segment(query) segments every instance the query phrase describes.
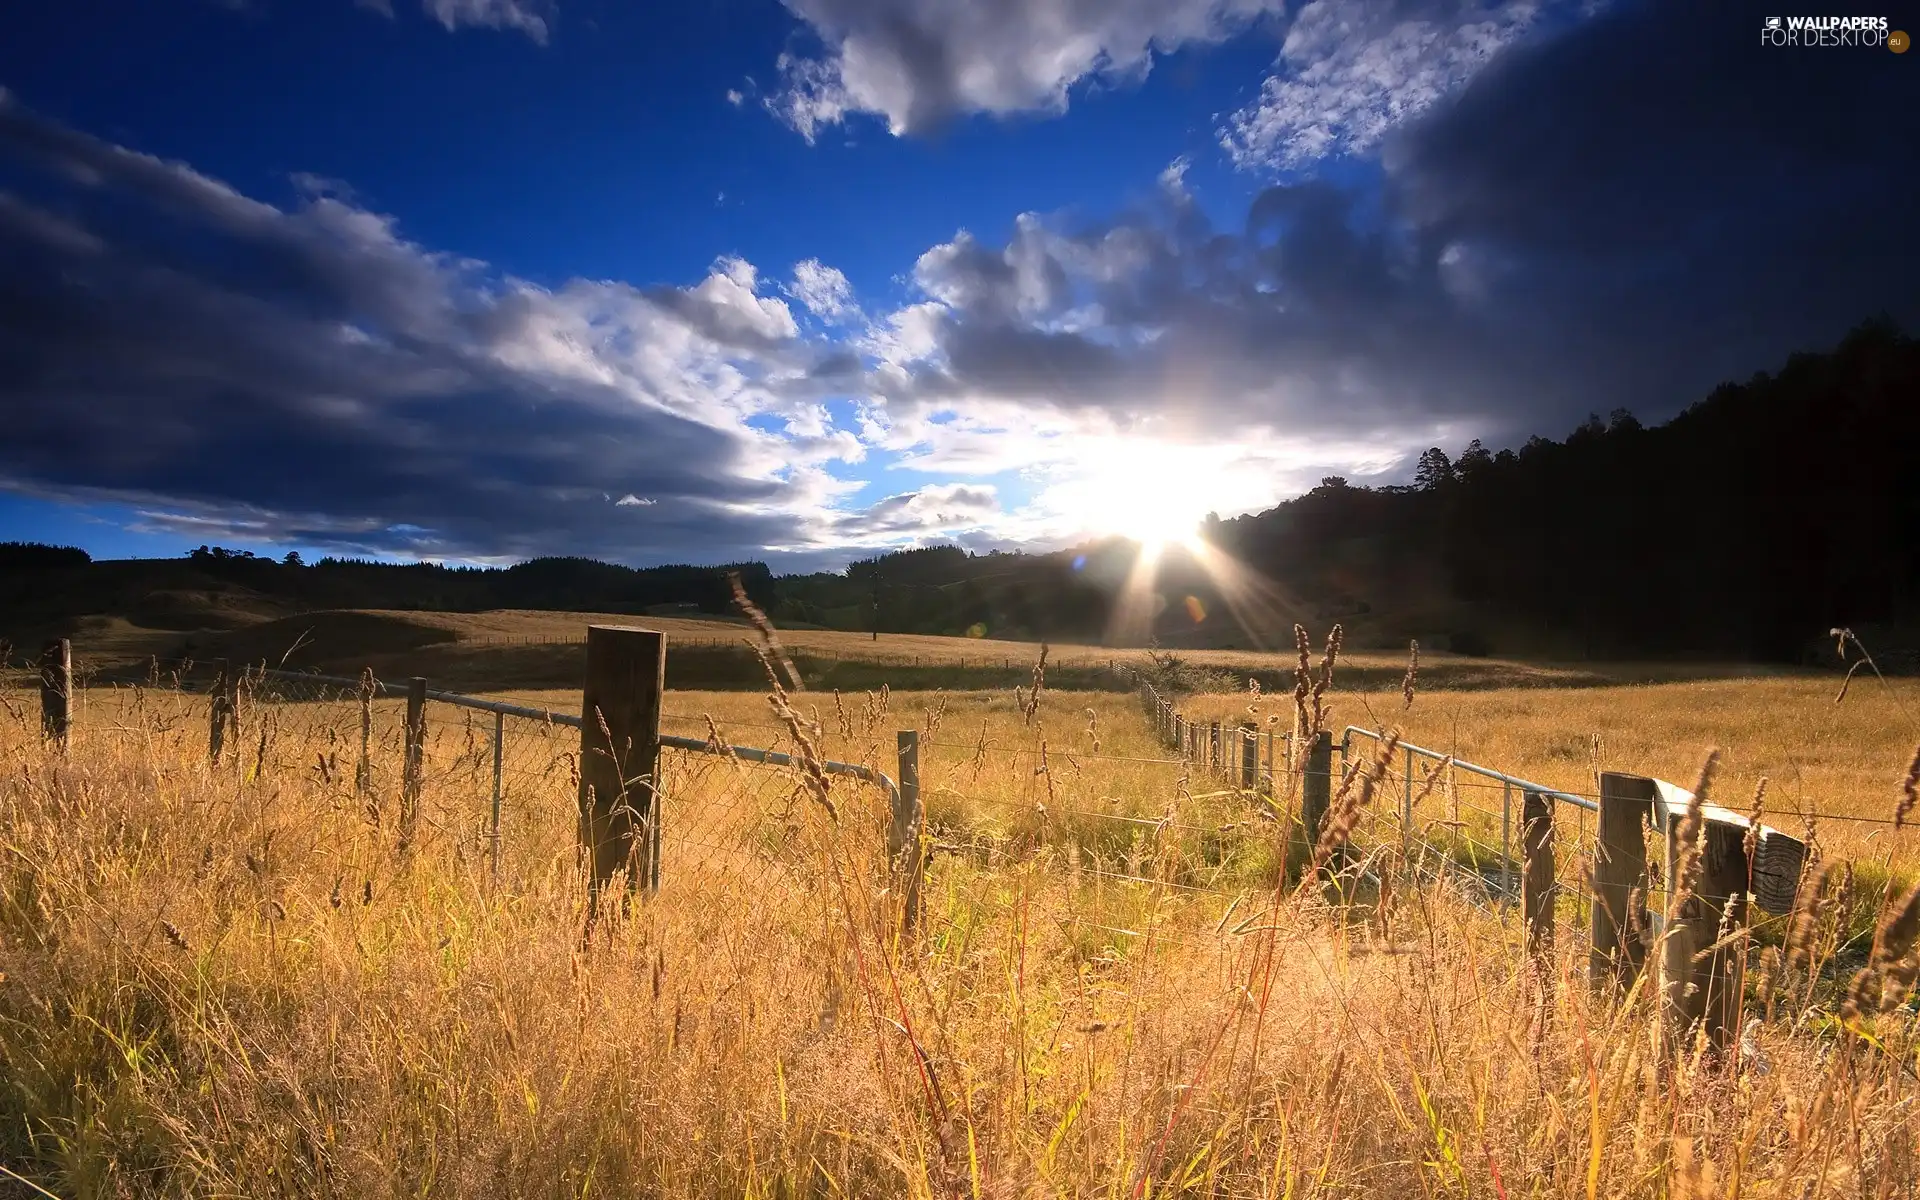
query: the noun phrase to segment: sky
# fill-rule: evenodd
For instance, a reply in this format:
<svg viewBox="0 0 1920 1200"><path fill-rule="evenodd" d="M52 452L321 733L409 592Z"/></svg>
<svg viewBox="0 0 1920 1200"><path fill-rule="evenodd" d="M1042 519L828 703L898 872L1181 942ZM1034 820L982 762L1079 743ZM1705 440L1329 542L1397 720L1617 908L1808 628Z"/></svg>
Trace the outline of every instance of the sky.
<svg viewBox="0 0 1920 1200"><path fill-rule="evenodd" d="M1919 331L1920 54L1893 54L1873 25L1843 45L1771 44L1761 6L1688 0L610 0L67 0L12 11L0 47L0 537L82 545L99 557L178 554L193 546L486 563L570 553L629 563L767 561L779 572L827 568L894 547L1050 548L1101 535L1174 536L1209 513L1256 512L1338 473L1357 483L1405 482L1424 447L1512 446L1624 407L1649 423L1881 314ZM1914 7L1872 14L1920 31Z"/></svg>

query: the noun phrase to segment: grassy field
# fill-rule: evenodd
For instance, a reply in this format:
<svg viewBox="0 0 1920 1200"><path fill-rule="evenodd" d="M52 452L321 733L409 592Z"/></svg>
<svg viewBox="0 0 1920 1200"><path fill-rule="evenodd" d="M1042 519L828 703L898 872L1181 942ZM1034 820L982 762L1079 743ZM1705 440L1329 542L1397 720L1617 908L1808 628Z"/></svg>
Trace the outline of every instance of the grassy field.
<svg viewBox="0 0 1920 1200"><path fill-rule="evenodd" d="M666 822L661 893L584 931L584 890L573 851L577 735L564 727L509 720L498 872L490 825L490 717L431 705L423 805L408 848L400 850L398 705L374 705L369 789L355 788L359 705L336 696L249 705L220 765L208 763L205 698L91 689L67 755L44 748L24 694L0 714L0 1164L56 1196L1232 1196L1907 1196L1920 1180L1911 1006L1840 1032L1829 939L1762 1004L1759 966L1749 992L1761 1020L1742 1070L1697 1057L1656 1065L1650 993L1619 1000L1583 986L1584 945L1566 938L1541 971L1519 954L1515 931L1448 888L1407 889L1353 911L1278 889L1281 827L1221 783L1168 761L1129 695L1045 691L1030 717L1009 687L970 692L810 691L793 697L829 756L892 769L895 731L919 729L935 853L918 933L905 938L880 848L884 795L846 780L819 797L798 774L670 751L663 764ZM1808 794L1852 779L1861 810L1890 807L1912 741L1897 704L1859 686L1836 711L1822 683L1792 680L1421 693L1404 715L1396 692L1334 694L1335 723L1399 719L1428 745L1579 785L1596 731L1609 764L1690 781L1705 741L1729 745L1728 790L1774 761L1795 763ZM667 731L790 748L765 696L735 689L671 693ZM1223 694L1187 707L1264 720L1292 707ZM514 697L576 711L578 692L532 691Z"/></svg>
<svg viewBox="0 0 1920 1200"><path fill-rule="evenodd" d="M1920 681L1898 678L1889 685L1857 677L1840 702L1838 683L1822 678L1715 680L1620 687L1419 691L1409 709L1398 690L1343 694L1334 705L1334 726L1401 727L1410 742L1563 791L1593 795L1603 769L1649 775L1691 788L1710 747L1722 750L1714 791L1716 802L1748 812L1761 777L1766 779L1768 821L1798 836L1812 815L1821 844L1832 852L1920 867L1920 831L1886 827L1906 768L1920 742ZM1181 706L1199 720L1247 718L1250 698L1237 694L1193 697ZM1456 785L1471 791L1482 786L1463 774Z"/></svg>
<svg viewBox="0 0 1920 1200"><path fill-rule="evenodd" d="M77 660L120 673L144 668L150 658L222 658L350 673L369 666L384 676L425 675L449 687L475 689L566 687L579 680L584 660L579 641L590 623L638 625L663 631L670 637L670 687L759 689L763 676L747 649L748 628L735 620L515 610L457 614L383 609L312 612L228 630L193 633L143 629L117 617L87 617L73 638ZM795 630L781 634L811 687L862 690L881 687L961 690L1012 686L1024 681L1039 653L1039 644L990 638ZM1573 688L1706 679L1826 678L1813 672L1737 664L1653 663L1542 663L1428 652L1421 653L1424 687L1463 690L1499 688ZM1054 686L1092 690L1119 686L1110 667L1145 662L1142 648L1053 643L1047 650ZM1295 656L1289 647L1266 650L1179 650L1177 655L1190 671L1230 673L1238 683L1253 677L1269 690L1291 690ZM1342 682L1361 691L1398 687L1405 669L1405 652L1352 653L1343 657Z"/></svg>

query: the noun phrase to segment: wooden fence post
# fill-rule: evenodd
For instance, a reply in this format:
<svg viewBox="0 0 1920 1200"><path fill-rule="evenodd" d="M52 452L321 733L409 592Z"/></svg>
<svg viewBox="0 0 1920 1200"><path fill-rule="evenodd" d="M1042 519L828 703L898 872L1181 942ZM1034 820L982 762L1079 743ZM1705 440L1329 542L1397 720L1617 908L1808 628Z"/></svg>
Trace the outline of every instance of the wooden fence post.
<svg viewBox="0 0 1920 1200"><path fill-rule="evenodd" d="M1313 738L1308 753L1302 788L1302 823L1309 859L1318 842L1331 800L1332 766L1332 739L1330 731L1321 731Z"/></svg>
<svg viewBox="0 0 1920 1200"><path fill-rule="evenodd" d="M1553 801L1541 793L1529 790L1523 793L1522 818L1523 872L1521 882L1521 905L1525 929L1525 944L1528 954L1543 959L1550 956L1553 944L1555 875Z"/></svg>
<svg viewBox="0 0 1920 1200"><path fill-rule="evenodd" d="M1187 745L1187 735L1186 726L1183 716L1176 711L1172 717L1172 739L1175 750L1184 758L1186 753Z"/></svg>
<svg viewBox="0 0 1920 1200"><path fill-rule="evenodd" d="M581 839L590 859L590 912L596 912L599 893L620 871L626 871L628 891L643 887L651 894L659 885L659 810L656 786L660 752L659 731L666 659L666 634L636 627L597 625L588 627L580 758Z"/></svg>
<svg viewBox="0 0 1920 1200"><path fill-rule="evenodd" d="M1735 934L1746 927L1748 874L1744 827L1725 821L1704 820L1698 881L1684 903L1675 909L1669 896L1670 923L1663 932L1659 976L1665 1042L1669 1055L1687 1052L1695 1028L1704 1022L1708 1043L1714 1050L1724 1050L1737 1033L1736 1024L1746 946Z"/></svg>
<svg viewBox="0 0 1920 1200"><path fill-rule="evenodd" d="M919 734L917 730L899 730L897 734L897 792L893 800L892 819L889 832L889 852L894 876L903 898L902 932L911 932L918 922L924 861L923 839L924 811L921 801L919 774Z"/></svg>
<svg viewBox="0 0 1920 1200"><path fill-rule="evenodd" d="M1208 740L1207 759L1209 767L1217 771L1222 767L1223 748L1222 722L1214 721L1209 724L1208 731Z"/></svg>
<svg viewBox="0 0 1920 1200"><path fill-rule="evenodd" d="M1253 791L1258 784L1259 762L1259 745L1255 728L1250 725L1241 725L1238 730L1240 749L1239 759L1240 787L1244 790Z"/></svg>
<svg viewBox="0 0 1920 1200"><path fill-rule="evenodd" d="M418 813L424 770L425 714L427 680L422 677L410 677L408 685L399 836L399 847L403 852L410 847L417 828Z"/></svg>
<svg viewBox="0 0 1920 1200"><path fill-rule="evenodd" d="M1596 986L1608 982L1623 993L1636 979L1644 964L1645 948L1640 936L1646 929L1647 867L1643 829L1651 817L1654 791L1650 778L1605 771L1601 776L1592 880L1591 946L1588 977Z"/></svg>
<svg viewBox="0 0 1920 1200"><path fill-rule="evenodd" d="M48 642L43 651L40 662L41 699L43 738L54 741L63 752L69 745L72 717L72 703L73 697L71 644L69 639L59 638Z"/></svg>

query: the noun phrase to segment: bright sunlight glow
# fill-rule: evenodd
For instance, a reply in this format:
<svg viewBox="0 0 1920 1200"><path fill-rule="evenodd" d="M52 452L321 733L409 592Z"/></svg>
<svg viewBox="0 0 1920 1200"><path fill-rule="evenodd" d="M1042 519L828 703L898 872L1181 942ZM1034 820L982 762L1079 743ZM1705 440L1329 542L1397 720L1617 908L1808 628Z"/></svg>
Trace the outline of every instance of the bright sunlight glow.
<svg viewBox="0 0 1920 1200"><path fill-rule="evenodd" d="M1088 455L1082 475L1050 485L1042 499L1046 507L1061 514L1082 532L1100 535L1117 535L1139 541L1151 552L1176 543L1192 548L1199 544L1198 529L1207 508L1205 487L1216 480L1217 464L1186 460L1195 456L1179 454L1178 448L1141 442L1114 441L1105 443Z"/></svg>

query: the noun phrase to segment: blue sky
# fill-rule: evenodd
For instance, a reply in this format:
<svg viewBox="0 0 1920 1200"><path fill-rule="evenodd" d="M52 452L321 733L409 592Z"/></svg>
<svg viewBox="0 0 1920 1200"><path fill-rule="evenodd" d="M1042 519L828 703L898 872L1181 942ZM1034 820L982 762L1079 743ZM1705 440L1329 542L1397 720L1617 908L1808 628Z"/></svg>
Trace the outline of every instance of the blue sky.
<svg viewBox="0 0 1920 1200"><path fill-rule="evenodd" d="M11 16L0 69L0 394L12 432L0 450L0 536L74 542L102 555L173 553L197 544L490 561L572 552L637 563L760 558L797 570L899 545L1052 546L1094 533L1166 533L1204 515L1264 508L1329 474L1393 482L1423 447L1561 434L1587 412L1629 407L1652 420L1880 311L1913 323L1918 273L1898 196L1915 194L1912 146L1884 144L1873 122L1920 98L1919 63L1869 47L1767 48L1744 8L1577 0L709 0L671 6L574 0L73 0Z"/></svg>

